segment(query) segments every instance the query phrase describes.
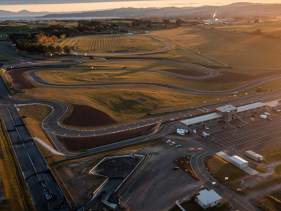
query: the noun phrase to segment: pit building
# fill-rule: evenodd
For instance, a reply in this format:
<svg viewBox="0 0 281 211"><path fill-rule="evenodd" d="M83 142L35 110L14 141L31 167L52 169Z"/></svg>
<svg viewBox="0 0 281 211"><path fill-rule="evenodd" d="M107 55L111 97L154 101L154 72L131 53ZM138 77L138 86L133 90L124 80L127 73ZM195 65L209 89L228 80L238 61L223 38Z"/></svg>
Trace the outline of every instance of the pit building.
<svg viewBox="0 0 281 211"><path fill-rule="evenodd" d="M216 108L216 112L201 116L184 120L181 121L183 127L185 127L189 129L195 130L204 128L206 126L212 126L216 125L220 123L224 123L227 124L234 120L258 114L260 114L266 111L266 104L258 102L259 103L255 103L242 106L236 107L232 105L228 105Z"/></svg>

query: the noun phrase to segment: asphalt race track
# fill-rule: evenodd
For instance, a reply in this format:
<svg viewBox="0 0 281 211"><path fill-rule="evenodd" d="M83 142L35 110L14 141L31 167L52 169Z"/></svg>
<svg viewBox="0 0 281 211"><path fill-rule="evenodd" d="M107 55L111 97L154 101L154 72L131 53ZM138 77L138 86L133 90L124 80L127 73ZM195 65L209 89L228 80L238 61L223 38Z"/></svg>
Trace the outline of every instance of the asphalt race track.
<svg viewBox="0 0 281 211"><path fill-rule="evenodd" d="M20 167L23 176L30 193L36 209L42 211L55 210L55 206L56 207L60 206L60 210L70 210L70 207L50 170L48 165L28 130L23 120L19 115L14 105L0 105L0 113L1 113L9 135L13 149ZM47 200L45 196L49 194L52 196L52 200ZM40 186L40 181L44 181L45 187Z"/></svg>

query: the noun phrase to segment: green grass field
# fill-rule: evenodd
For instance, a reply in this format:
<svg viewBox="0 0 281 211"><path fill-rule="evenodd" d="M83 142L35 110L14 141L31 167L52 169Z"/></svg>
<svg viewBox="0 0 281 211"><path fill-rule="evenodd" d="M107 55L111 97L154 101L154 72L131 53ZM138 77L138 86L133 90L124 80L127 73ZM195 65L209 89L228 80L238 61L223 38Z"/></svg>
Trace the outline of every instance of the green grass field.
<svg viewBox="0 0 281 211"><path fill-rule="evenodd" d="M2 59L3 61L7 60L9 62L13 62L20 61L16 59L5 54L0 50L0 63Z"/></svg>
<svg viewBox="0 0 281 211"><path fill-rule="evenodd" d="M1 24L0 24L3 28L1 30L0 34L15 33L28 33L30 29L38 27L47 27L51 25L54 25L59 24L65 26L73 27L78 25L78 22L55 22L37 23L32 24L22 23L17 23L11 22L13 23Z"/></svg>
<svg viewBox="0 0 281 211"><path fill-rule="evenodd" d="M74 48L75 50L85 52L89 51L100 52L108 52L120 50L125 50L146 51L153 50L165 47L165 44L149 36L133 35L108 35L104 36L97 36L81 38L76 44Z"/></svg>

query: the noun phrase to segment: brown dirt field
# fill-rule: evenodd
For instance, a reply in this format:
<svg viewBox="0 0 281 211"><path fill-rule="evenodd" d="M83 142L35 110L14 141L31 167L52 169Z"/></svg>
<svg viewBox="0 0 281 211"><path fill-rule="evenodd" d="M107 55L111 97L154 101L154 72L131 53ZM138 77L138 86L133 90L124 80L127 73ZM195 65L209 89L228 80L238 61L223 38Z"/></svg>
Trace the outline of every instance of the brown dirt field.
<svg viewBox="0 0 281 211"><path fill-rule="evenodd" d="M115 50L117 51L112 51L112 52L116 53L120 53L133 52L137 52L134 50Z"/></svg>
<svg viewBox="0 0 281 211"><path fill-rule="evenodd" d="M37 61L44 60L44 61L48 59L46 58L34 58L36 59L31 59L29 60Z"/></svg>
<svg viewBox="0 0 281 211"><path fill-rule="evenodd" d="M8 73L11 78L13 82L17 87L17 88L22 89L27 89L34 88L33 84L27 80L23 74L28 71L39 69L50 68L70 68L71 66L58 66L53 65L55 66L38 67L34 67L19 69L15 69L8 71Z"/></svg>
<svg viewBox="0 0 281 211"><path fill-rule="evenodd" d="M183 75L192 76L206 76L207 74L203 72L195 70L183 69L163 69L162 71L174 73Z"/></svg>
<svg viewBox="0 0 281 211"><path fill-rule="evenodd" d="M177 158L172 162L174 163L182 170L198 181L200 181L200 180L194 173L192 168L190 164L191 155L186 155L182 157Z"/></svg>
<svg viewBox="0 0 281 211"><path fill-rule="evenodd" d="M73 62L75 60L63 60L60 62Z"/></svg>
<svg viewBox="0 0 281 211"><path fill-rule="evenodd" d="M137 59L152 60L164 60L161 58L157 58L143 57L106 57L106 60L115 60L130 59Z"/></svg>
<svg viewBox="0 0 281 211"><path fill-rule="evenodd" d="M63 124L68 125L82 127L96 127L108 125L118 123L107 114L105 113L104 112L92 107L84 105L73 105L73 110L70 116L64 119Z"/></svg>
<svg viewBox="0 0 281 211"><path fill-rule="evenodd" d="M102 136L90 137L81 138L65 137L60 136L58 137L70 151L79 151L88 149L108 144L128 139L139 136L141 136L143 132L147 131L153 128L156 125L150 125L152 126L147 126L145 127L127 131L123 132L106 135Z"/></svg>
<svg viewBox="0 0 281 211"><path fill-rule="evenodd" d="M14 84L20 89L27 89L34 88L33 84L28 81L23 74L24 72L29 71L29 69L25 70L10 71L8 72Z"/></svg>
<svg viewBox="0 0 281 211"><path fill-rule="evenodd" d="M253 80L265 77L267 77L275 75L280 75L281 73L281 71L275 71L273 72L265 73L257 75L248 75L239 73L227 72L222 73L218 76L213 78L209 78L202 81L208 82L215 83L224 83L239 82Z"/></svg>

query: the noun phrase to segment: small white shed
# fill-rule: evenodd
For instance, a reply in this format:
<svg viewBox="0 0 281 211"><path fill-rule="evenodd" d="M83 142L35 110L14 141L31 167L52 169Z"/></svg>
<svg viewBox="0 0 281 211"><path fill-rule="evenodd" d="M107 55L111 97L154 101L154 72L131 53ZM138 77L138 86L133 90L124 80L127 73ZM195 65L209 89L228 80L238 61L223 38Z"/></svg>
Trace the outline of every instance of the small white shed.
<svg viewBox="0 0 281 211"><path fill-rule="evenodd" d="M248 161L247 161L236 155L235 155L231 157L230 158L229 162L241 169L247 167L248 165Z"/></svg>
<svg viewBox="0 0 281 211"><path fill-rule="evenodd" d="M198 193L200 194L195 197L195 201L202 207L205 209L209 207L213 207L221 203L221 201L222 197L219 195L213 190L207 191L209 190L203 190Z"/></svg>

